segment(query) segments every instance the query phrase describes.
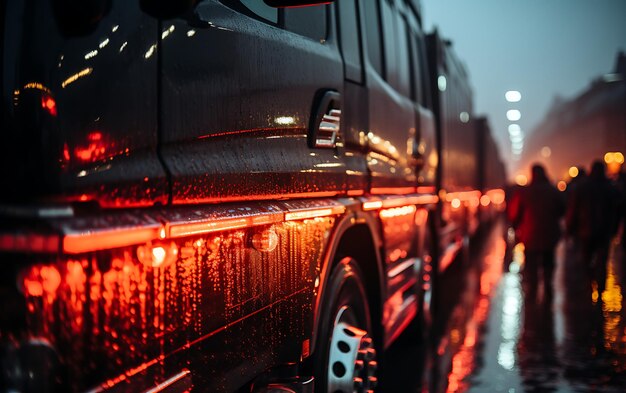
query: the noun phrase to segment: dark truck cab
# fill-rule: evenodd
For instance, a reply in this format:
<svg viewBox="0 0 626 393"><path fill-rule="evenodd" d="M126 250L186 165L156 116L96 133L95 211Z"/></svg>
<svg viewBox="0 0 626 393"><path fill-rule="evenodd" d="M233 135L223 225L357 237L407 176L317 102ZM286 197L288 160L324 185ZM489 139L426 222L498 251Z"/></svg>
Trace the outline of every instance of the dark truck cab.
<svg viewBox="0 0 626 393"><path fill-rule="evenodd" d="M260 0L211 0L183 2L140 0L9 0L2 3L2 95L0 227L0 389L19 391L346 391L376 390L380 355L413 321L420 321L428 307L429 272L437 272L439 192L435 119L429 103L430 83L419 0L342 1L308 7L276 8ZM273 2L280 6L314 2Z"/></svg>

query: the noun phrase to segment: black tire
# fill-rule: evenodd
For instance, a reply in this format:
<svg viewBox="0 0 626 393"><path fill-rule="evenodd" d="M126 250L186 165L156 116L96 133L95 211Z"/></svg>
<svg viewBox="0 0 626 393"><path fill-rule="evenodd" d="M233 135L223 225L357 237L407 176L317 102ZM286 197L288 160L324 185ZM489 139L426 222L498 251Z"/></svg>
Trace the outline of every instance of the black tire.
<svg viewBox="0 0 626 393"><path fill-rule="evenodd" d="M339 261L333 269L326 287L322 304L322 312L316 344L314 368L315 372L315 391L319 393L343 393L364 392L375 390L377 383L377 353L373 338L372 325L366 293L364 277L358 265L354 259L347 257Z"/></svg>

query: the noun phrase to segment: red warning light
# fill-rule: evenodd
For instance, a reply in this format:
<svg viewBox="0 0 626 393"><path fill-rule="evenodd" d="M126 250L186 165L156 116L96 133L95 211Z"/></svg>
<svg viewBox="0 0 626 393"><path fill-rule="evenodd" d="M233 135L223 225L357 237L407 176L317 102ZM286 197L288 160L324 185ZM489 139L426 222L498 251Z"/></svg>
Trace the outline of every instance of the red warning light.
<svg viewBox="0 0 626 393"><path fill-rule="evenodd" d="M137 256L140 262L145 266L155 268L167 267L168 266L175 262L178 256L178 248L174 242L166 243L160 243L152 244L150 242L137 248Z"/></svg>
<svg viewBox="0 0 626 393"><path fill-rule="evenodd" d="M43 109L47 111L51 116L57 116L57 112L56 101L51 96L44 94L42 97L41 104Z"/></svg>

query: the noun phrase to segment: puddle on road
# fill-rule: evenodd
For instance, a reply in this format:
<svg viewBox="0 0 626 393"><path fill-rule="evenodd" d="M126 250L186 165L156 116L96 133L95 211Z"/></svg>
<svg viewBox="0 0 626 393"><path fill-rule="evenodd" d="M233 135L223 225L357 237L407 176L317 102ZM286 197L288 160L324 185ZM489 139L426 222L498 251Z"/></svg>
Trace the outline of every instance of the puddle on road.
<svg viewBox="0 0 626 393"><path fill-rule="evenodd" d="M476 346L478 353L473 355L473 364L463 366L473 370L461 379L456 375L454 362L448 380L448 392L621 392L626 391L626 322L622 305L625 271L621 245L613 244L607 272L606 290L601 294L597 294L597 285L591 285L585 273L585 267L572 246L561 245L557 258L556 290L555 305L545 302L530 306L524 304L524 296L515 262L509 272L503 276L489 306L489 317L479 330L483 332ZM480 320L480 313L475 313L475 319ZM472 329L468 329L468 337L472 336ZM477 310L481 307L482 298L478 303ZM463 348L455 357L463 354Z"/></svg>

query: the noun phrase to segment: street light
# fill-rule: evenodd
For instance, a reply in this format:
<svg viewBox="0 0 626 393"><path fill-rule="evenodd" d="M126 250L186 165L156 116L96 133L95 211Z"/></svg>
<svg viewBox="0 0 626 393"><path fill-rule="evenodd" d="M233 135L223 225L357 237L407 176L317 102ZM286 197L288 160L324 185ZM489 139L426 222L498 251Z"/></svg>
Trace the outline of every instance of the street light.
<svg viewBox="0 0 626 393"><path fill-rule="evenodd" d="M508 102L519 102L521 99L521 93L518 91L512 90L505 92L505 97Z"/></svg>
<svg viewBox="0 0 626 393"><path fill-rule="evenodd" d="M510 109L512 110L508 110L506 115L508 120L513 121L517 121L521 119L521 113L520 111L515 109Z"/></svg>
<svg viewBox="0 0 626 393"><path fill-rule="evenodd" d="M521 132L521 127L517 124L510 124L508 127L508 131L511 137L512 136L519 135Z"/></svg>

